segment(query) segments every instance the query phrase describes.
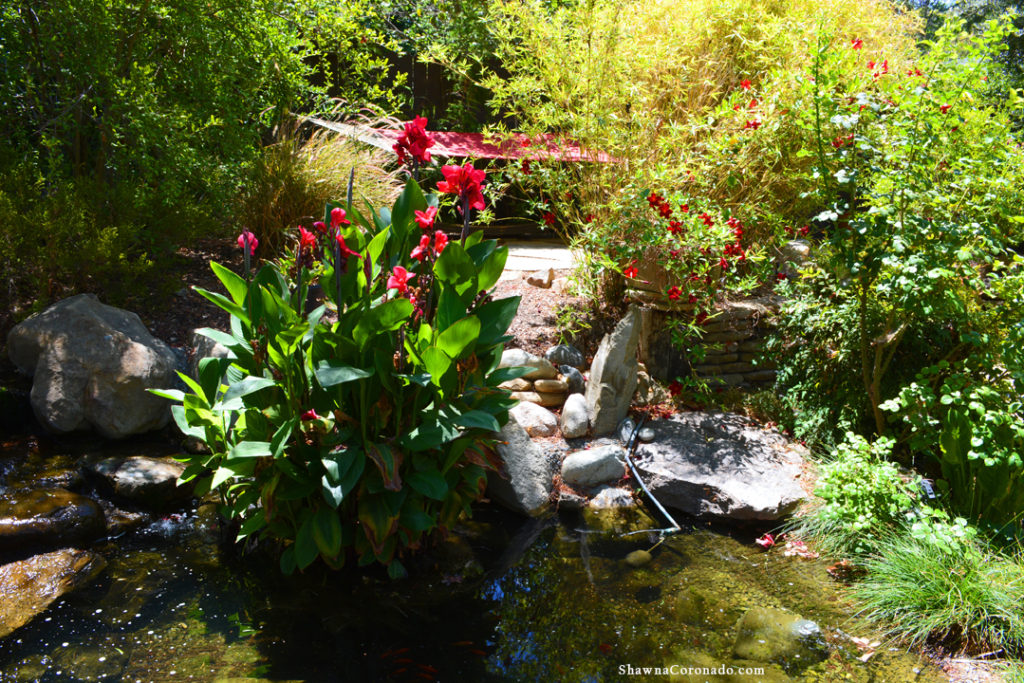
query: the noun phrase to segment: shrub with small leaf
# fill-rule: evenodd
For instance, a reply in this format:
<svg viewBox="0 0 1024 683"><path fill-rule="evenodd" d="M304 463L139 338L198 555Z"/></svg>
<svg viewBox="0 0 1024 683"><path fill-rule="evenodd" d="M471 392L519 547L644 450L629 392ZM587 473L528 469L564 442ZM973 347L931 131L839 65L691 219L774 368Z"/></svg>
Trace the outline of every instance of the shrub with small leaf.
<svg viewBox="0 0 1024 683"><path fill-rule="evenodd" d="M405 572L398 556L421 545L431 533L449 528L483 492L486 474L498 466L491 447L514 402L498 384L528 370L498 368L507 328L518 308L519 297L493 300L489 293L502 273L508 250L476 232L456 242L432 228L438 201L411 179L391 210L360 212L352 203L327 205L324 220L300 229L298 243L290 256L244 277L212 264L228 295L199 291L230 315L230 333L207 329L202 333L228 348L229 358L201 360L197 380L184 377L190 392L164 391L160 394L182 403L172 409L181 430L206 442L211 453L189 457L183 480L197 480L198 491L218 490L227 516L240 522L239 539L256 534L281 544L280 566L285 573L310 566L318 557L334 568L353 558L361 565L379 562L395 577ZM479 194L479 175L451 192ZM243 233L239 243L250 252L255 235Z"/></svg>

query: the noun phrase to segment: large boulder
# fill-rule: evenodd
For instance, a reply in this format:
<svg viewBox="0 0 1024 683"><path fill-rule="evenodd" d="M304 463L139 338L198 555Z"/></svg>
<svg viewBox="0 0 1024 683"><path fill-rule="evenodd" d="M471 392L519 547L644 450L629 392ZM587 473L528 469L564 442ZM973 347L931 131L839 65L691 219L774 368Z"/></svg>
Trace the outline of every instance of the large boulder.
<svg viewBox="0 0 1024 683"><path fill-rule="evenodd" d="M151 388L175 387L177 359L170 347L150 334L136 314L103 304L93 294L83 294L60 301L11 329L7 341L9 356L18 369L33 376L31 403L37 418L52 431L62 433L91 428L108 438L120 438L164 427L170 418L170 402L145 391Z"/></svg>
<svg viewBox="0 0 1024 683"><path fill-rule="evenodd" d="M187 501L192 495L193 485L178 486L177 480L185 470L185 465L169 457L154 457L137 455L125 457L117 456L86 461L82 467L90 474L98 479L117 496L146 508L159 510L174 507Z"/></svg>
<svg viewBox="0 0 1024 683"><path fill-rule="evenodd" d="M654 497L663 504L697 517L772 521L787 515L804 499L805 493L799 482L802 470L802 459L799 449L789 445L786 439L776 432L750 426L741 415L714 412L688 412L651 423L656 442L639 446L634 457L637 468Z"/></svg>
<svg viewBox="0 0 1024 683"><path fill-rule="evenodd" d="M500 431L497 450L503 465L503 473L489 473L487 490L490 497L502 505L516 512L536 517L547 511L553 490L553 465L533 442L522 426L510 415L508 423Z"/></svg>
<svg viewBox="0 0 1024 683"><path fill-rule="evenodd" d="M26 547L57 547L87 544L105 533L106 525L104 512L100 505L90 498L61 489L39 489L5 494L0 500L0 550L21 550Z"/></svg>
<svg viewBox="0 0 1024 683"><path fill-rule="evenodd" d="M0 639L26 624L62 596L85 585L97 577L106 565L104 558L94 552L71 549L63 549L0 566Z"/></svg>
<svg viewBox="0 0 1024 683"><path fill-rule="evenodd" d="M631 307L627 314L612 331L603 338L594 357L586 390L586 398L591 428L594 435L610 434L627 413L636 388L638 367L636 355L640 330L640 316L636 307Z"/></svg>

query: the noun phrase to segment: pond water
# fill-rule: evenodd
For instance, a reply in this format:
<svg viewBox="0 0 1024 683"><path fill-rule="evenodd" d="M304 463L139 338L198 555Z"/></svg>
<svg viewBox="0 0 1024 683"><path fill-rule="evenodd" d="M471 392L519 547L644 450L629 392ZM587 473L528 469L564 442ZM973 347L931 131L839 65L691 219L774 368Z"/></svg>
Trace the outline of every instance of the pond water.
<svg viewBox="0 0 1024 683"><path fill-rule="evenodd" d="M827 561L784 557L779 549L766 552L751 543L752 532L693 527L659 542L655 533L622 534L659 525L643 511L600 515L567 514L531 522L482 505L473 519L411 564L410 578L393 582L377 571L309 571L302 576L281 577L274 560L257 552L246 556L222 545L212 504L195 511L169 515L95 547L110 562L100 579L66 598L0 643L0 681L201 681L243 679L327 681L609 681L632 680L726 681L842 681L890 683L944 680L939 671L918 657L883 646L866 664L848 637L873 635L851 619L851 610L826 572ZM733 659L738 622L749 609L781 607L819 624L828 643L829 657L814 663L783 658L768 664ZM672 666L717 669L731 665L738 673L629 677L630 670ZM649 563L633 568L624 558L635 550L651 551ZM764 667L761 675L741 672L746 666Z"/></svg>

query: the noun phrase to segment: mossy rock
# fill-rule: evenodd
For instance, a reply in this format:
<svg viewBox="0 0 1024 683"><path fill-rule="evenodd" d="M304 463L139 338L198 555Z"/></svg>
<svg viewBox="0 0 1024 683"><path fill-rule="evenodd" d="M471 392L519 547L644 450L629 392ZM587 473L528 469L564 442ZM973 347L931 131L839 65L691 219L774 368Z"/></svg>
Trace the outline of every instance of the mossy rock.
<svg viewBox="0 0 1024 683"><path fill-rule="evenodd" d="M815 623L788 611L774 608L754 607L747 611L737 624L737 635L732 654L737 659L779 664L789 673L797 672L828 657L828 648L820 627Z"/></svg>

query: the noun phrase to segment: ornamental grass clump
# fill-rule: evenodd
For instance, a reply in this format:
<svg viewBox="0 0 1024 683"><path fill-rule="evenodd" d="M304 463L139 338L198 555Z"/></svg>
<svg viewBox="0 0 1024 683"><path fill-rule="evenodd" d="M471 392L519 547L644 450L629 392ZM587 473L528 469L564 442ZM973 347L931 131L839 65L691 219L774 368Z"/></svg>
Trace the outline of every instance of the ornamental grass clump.
<svg viewBox="0 0 1024 683"><path fill-rule="evenodd" d="M207 329L201 332L229 349L229 358L201 360L197 379L182 376L190 391L158 393L179 403L172 412L182 431L207 443L210 454L189 456L182 480L196 480L199 494L216 489L224 503L222 513L240 524L239 539L254 535L278 545L282 571L303 570L319 558L332 568L354 559L359 564L382 563L393 577L405 573L399 557L421 546L432 534L448 529L483 493L487 474L499 467L492 447L514 401L498 385L529 369L497 369L519 297L492 300L491 292L501 274L509 251L477 231L456 242L432 227L438 201L410 178L391 210L358 209L352 202L327 204L322 221L298 229L298 240L279 262L265 263L252 275L240 276L215 263L211 265L228 293L199 292L230 315L230 332Z"/></svg>

